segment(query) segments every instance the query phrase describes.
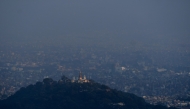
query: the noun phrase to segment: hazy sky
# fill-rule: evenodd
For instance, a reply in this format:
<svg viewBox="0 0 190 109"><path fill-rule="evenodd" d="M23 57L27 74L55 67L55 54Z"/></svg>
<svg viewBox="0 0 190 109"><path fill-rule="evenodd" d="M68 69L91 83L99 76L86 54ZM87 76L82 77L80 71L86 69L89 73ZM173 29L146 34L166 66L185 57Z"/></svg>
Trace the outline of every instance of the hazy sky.
<svg viewBox="0 0 190 109"><path fill-rule="evenodd" d="M38 37L43 39L44 37L55 38L70 36L78 37L79 38L82 36L93 37L93 38L101 36L102 37L125 38L129 38L133 37L137 39L145 39L150 40L156 38L160 38L175 37L183 39L187 41L187 38L189 41L190 31L190 0L124 0L118 0L120 1L112 0L0 0L0 40L5 39L20 39L25 38L29 39Z"/></svg>

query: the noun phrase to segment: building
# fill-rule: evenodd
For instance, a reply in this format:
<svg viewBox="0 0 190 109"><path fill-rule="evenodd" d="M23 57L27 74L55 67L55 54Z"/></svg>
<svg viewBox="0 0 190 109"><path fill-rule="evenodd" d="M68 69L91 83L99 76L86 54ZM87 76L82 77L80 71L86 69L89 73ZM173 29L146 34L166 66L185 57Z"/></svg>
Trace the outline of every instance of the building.
<svg viewBox="0 0 190 109"><path fill-rule="evenodd" d="M75 79L75 76L72 81L73 82L82 83L86 83L90 81L88 80L87 80L85 75L83 76L82 77L82 72L80 72L79 75L78 80Z"/></svg>

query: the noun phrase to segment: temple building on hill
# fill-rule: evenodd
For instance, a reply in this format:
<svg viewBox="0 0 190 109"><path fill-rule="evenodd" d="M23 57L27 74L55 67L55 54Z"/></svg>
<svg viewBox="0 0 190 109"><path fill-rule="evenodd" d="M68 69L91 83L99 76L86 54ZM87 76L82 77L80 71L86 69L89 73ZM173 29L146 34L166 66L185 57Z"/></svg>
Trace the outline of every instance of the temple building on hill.
<svg viewBox="0 0 190 109"><path fill-rule="evenodd" d="M78 80L75 79L75 76L72 81L73 82L82 83L86 83L90 81L88 80L87 80L85 75L83 76L82 77L82 72L80 72L79 75Z"/></svg>

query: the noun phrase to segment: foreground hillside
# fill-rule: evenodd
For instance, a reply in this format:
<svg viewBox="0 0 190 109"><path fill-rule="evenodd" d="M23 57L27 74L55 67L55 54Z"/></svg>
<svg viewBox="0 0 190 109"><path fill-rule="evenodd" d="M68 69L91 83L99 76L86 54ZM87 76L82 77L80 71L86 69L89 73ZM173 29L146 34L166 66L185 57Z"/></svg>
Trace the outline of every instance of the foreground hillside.
<svg viewBox="0 0 190 109"><path fill-rule="evenodd" d="M141 98L134 95L135 94L126 93L112 89L104 85L99 84L92 81L91 81L87 83L72 83L71 80L63 76L61 80L57 82L58 81L54 81L50 78L47 78L42 81L44 82L38 82L34 85L30 85L25 88L22 88L17 92L13 95L8 98L8 99L0 101L0 106L4 109L119 109L167 109L166 107L160 106L153 106L147 103Z"/></svg>

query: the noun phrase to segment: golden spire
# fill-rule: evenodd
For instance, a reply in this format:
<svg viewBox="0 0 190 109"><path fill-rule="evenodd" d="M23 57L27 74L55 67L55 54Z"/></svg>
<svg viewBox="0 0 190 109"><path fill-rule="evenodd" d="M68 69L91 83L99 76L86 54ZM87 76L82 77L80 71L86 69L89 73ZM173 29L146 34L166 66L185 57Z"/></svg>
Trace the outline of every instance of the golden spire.
<svg viewBox="0 0 190 109"><path fill-rule="evenodd" d="M82 78L82 72L80 70L79 76L79 80L83 79Z"/></svg>

